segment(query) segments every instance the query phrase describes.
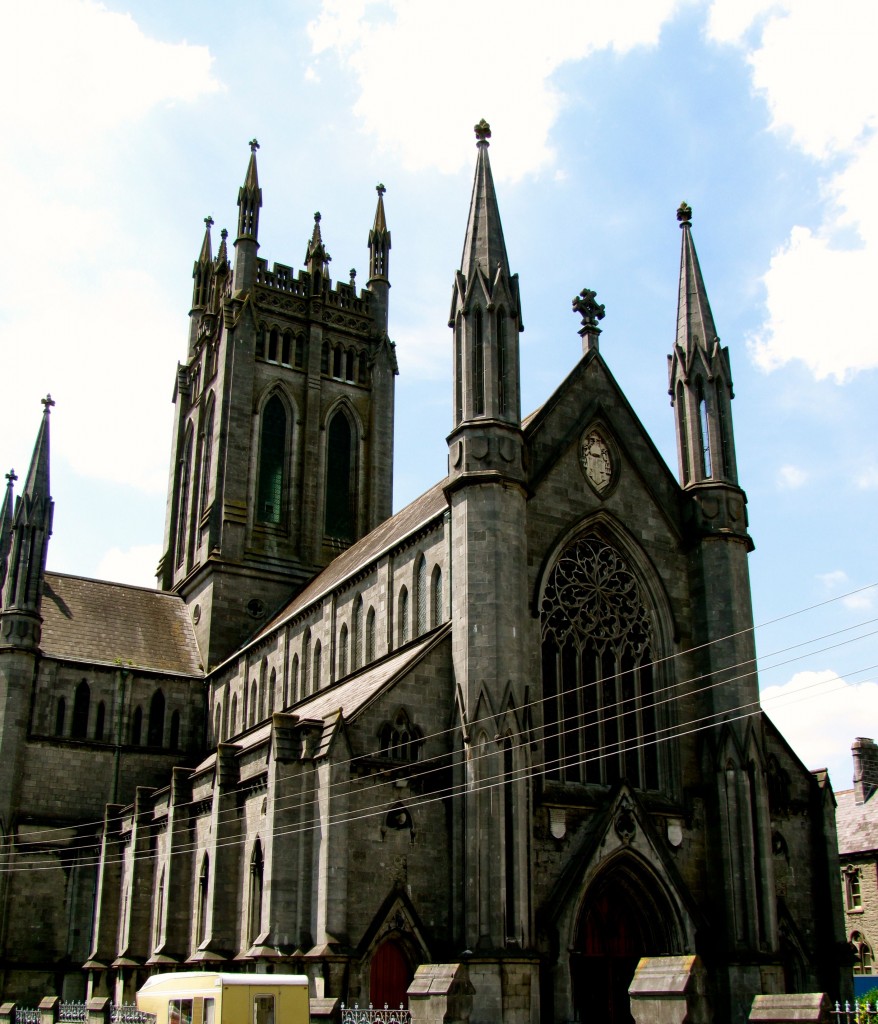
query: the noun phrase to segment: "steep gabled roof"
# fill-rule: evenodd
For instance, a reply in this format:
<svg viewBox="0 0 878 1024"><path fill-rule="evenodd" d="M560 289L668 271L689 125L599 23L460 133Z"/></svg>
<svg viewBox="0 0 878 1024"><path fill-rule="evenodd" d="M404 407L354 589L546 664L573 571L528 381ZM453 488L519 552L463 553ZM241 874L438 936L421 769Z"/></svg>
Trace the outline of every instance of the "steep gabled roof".
<svg viewBox="0 0 878 1024"><path fill-rule="evenodd" d="M195 677L202 677L202 666L194 631L185 603L179 596L154 590L55 573L46 572L41 609L43 620L41 647L46 656L63 660L129 668L159 673Z"/></svg>
<svg viewBox="0 0 878 1024"><path fill-rule="evenodd" d="M836 824L839 852L841 857L864 853L878 853L878 795L874 795L863 803L856 803L856 790L850 789L835 793L837 803L836 814Z"/></svg>

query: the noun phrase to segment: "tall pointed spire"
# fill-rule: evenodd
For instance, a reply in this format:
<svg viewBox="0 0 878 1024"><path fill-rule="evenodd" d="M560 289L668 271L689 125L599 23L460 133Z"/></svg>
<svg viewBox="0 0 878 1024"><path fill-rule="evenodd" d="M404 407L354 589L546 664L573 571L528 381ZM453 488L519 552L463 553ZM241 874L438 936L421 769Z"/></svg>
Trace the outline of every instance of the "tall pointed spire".
<svg viewBox="0 0 878 1024"><path fill-rule="evenodd" d="M676 337L673 354L669 356L669 393L675 409L681 483L686 487L708 483L737 484L737 476L730 403L733 395L728 349L720 344L691 233L692 209L684 201L676 213L683 233L682 240Z"/></svg>
<svg viewBox="0 0 878 1024"><path fill-rule="evenodd" d="M238 236L235 242L236 256L235 260L234 287L236 291L246 291L254 284L256 273L256 262L258 247L258 229L259 213L262 203L262 193L258 181L256 154L259 144L255 138L250 141L250 158L244 183L239 190L238 199L239 214L238 223Z"/></svg>
<svg viewBox="0 0 878 1024"><path fill-rule="evenodd" d="M312 274L320 273L328 277L328 267L331 257L326 251L323 241L320 227L321 215L319 211L314 213L314 226L311 238L306 249L305 265L308 271Z"/></svg>
<svg viewBox="0 0 878 1024"><path fill-rule="evenodd" d="M33 454L22 492L17 500L12 524L11 541L3 590L0 636L0 643L18 647L35 647L39 645L41 620L40 608L49 537L52 531L53 507L50 490L49 416L54 402L49 394L43 401L44 411Z"/></svg>
<svg viewBox="0 0 878 1024"><path fill-rule="evenodd" d="M509 274L508 260L488 153L491 128L483 118L474 128L477 139L478 155L468 221L461 261L461 272L470 279L477 266L492 279L500 267L504 273Z"/></svg>
<svg viewBox="0 0 878 1024"><path fill-rule="evenodd" d="M367 287L377 299L381 309L381 317L386 331L388 320L389 292L389 254L391 247L391 234L387 227L383 197L386 189L382 183L376 186L378 197L374 222L368 237L368 245L370 252L370 267Z"/></svg>
<svg viewBox="0 0 878 1024"><path fill-rule="evenodd" d="M682 232L682 237L677 326L677 344L689 355L696 344L709 353L718 338L691 231L692 208L683 201L677 211L677 216Z"/></svg>

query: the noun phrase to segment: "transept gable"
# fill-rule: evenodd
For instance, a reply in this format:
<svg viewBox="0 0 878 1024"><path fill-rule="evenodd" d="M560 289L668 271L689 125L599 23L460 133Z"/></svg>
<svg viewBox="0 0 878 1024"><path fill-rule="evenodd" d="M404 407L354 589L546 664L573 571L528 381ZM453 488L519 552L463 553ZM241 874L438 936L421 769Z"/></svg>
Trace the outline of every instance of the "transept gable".
<svg viewBox="0 0 878 1024"><path fill-rule="evenodd" d="M595 498L600 501L611 499L617 486L621 486L628 475L633 474L673 531L681 537L683 529L683 503L680 487L598 352L593 350L585 355L544 405L526 421L524 432L529 468L529 489L536 497L558 468L574 452L582 474L583 493L592 505ZM600 435L611 456L619 459L618 467L609 466L610 484L601 490L601 476L597 476L597 485L589 479L589 467L583 464L581 448L593 430Z"/></svg>

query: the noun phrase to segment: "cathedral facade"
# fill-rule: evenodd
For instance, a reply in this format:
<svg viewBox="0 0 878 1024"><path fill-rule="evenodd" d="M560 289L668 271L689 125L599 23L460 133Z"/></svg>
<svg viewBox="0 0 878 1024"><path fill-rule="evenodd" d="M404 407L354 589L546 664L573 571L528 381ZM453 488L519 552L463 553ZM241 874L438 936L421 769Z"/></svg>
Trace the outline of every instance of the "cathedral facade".
<svg viewBox="0 0 878 1024"><path fill-rule="evenodd" d="M0 515L0 810L3 997L34 1001L47 994L107 994L126 1002L151 972L200 968L308 974L314 1014L345 1004L403 1002L419 964L466 964L474 1023L627 1019L627 989L641 956L699 955L714 1020L743 1022L756 993L841 990L843 934L832 792L825 777L809 774L759 707L747 558L752 547L734 447L730 353L719 343L692 237L690 208L678 209L682 240L677 330L668 364L680 464L669 471L600 354L601 307L587 288L576 300L582 355L543 406L524 419L520 409L518 276L511 272L490 165L488 125L479 123L473 193L449 316L453 371L447 478L391 516L395 350L388 333L391 240L379 185L366 288L332 280L317 214L302 272L258 257L259 189L255 140L241 190L233 261L224 231L215 257L209 219L194 277L187 356L178 366L164 550L154 591L51 573L45 568L52 516L47 399L31 467L17 498L11 473Z"/></svg>

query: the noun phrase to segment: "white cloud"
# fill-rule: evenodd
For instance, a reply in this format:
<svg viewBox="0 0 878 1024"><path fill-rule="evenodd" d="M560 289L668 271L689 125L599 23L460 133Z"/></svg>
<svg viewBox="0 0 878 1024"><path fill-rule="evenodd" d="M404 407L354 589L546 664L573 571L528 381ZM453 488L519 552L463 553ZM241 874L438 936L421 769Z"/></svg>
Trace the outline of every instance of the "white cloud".
<svg viewBox="0 0 878 1024"><path fill-rule="evenodd" d="M855 483L858 488L864 490L871 490L878 489L878 465L872 465L863 469L855 478Z"/></svg>
<svg viewBox="0 0 878 1024"><path fill-rule="evenodd" d="M784 0L778 3L730 0L713 0L707 31L713 40L745 45L745 33L755 22L759 27L759 44L748 52L754 87L764 95L774 131L788 136L792 144L813 158L827 162L823 221L816 230L800 225L792 227L787 243L774 254L765 277L767 317L761 329L749 341L756 363L768 372L796 359L803 361L818 380L833 376L840 383L863 370L878 367L878 339L870 306L870 291L878 273L878 203L873 185L878 168L878 66L872 57L878 25L878 10L872 0L839 0L829 18L823 0ZM814 299L821 295L828 301L821 309Z"/></svg>
<svg viewBox="0 0 878 1024"><path fill-rule="evenodd" d="M786 490L798 489L804 485L808 478L807 472L798 467L791 465L785 465L780 467L778 474L778 488Z"/></svg>
<svg viewBox="0 0 878 1024"><path fill-rule="evenodd" d="M849 583L849 578L846 572L842 570L835 570L825 573L817 574L817 579L829 590L836 590Z"/></svg>
<svg viewBox="0 0 878 1024"><path fill-rule="evenodd" d="M2 412L3 459L15 460L30 449L39 419L39 397L51 390L58 403L52 447L80 474L128 483L147 492L164 490L169 442L165 430L143 429L142 423L170 423L169 403L172 368L185 343L185 316L171 310L147 258L155 225L141 220L136 189L118 187L127 171L124 128L152 112L176 103L189 103L221 90L207 47L161 41L147 36L129 15L112 12L91 0L34 0L6 11L0 47L0 91L12 101L0 105L0 174L8 200L4 208L6 236L16 243L0 247L0 278L4 282L0 336L5 373L17 383L5 396Z"/></svg>
<svg viewBox="0 0 878 1024"><path fill-rule="evenodd" d="M151 588L156 586L156 568L162 552L160 544L153 544L133 547L125 550L115 547L106 552L97 566L96 576L106 580Z"/></svg>
<svg viewBox="0 0 878 1024"><path fill-rule="evenodd" d="M872 681L853 683L840 679L832 669L798 672L783 684L763 688L761 694L764 709L808 768L828 768L834 789L839 790L850 788L852 781L850 747L854 738L863 734L864 723L878 723L878 683Z"/></svg>
<svg viewBox="0 0 878 1024"><path fill-rule="evenodd" d="M637 46L657 44L661 28L682 0L617 0L613 3L560 0L536 16L531 5L500 0L449 0L440 6L415 0L324 0L321 12L309 27L314 53L334 52L356 74L360 93L354 108L364 127L386 149L396 154L410 171L434 166L444 172L454 172L471 160L471 138L460 127L484 117L491 123L501 160L496 163L501 175L513 179L545 169L554 160L548 134L565 100L550 78L562 64L608 48L622 54Z"/></svg>

